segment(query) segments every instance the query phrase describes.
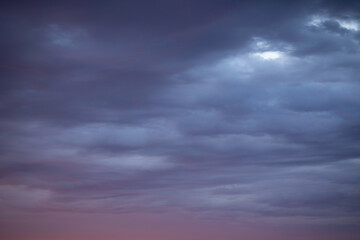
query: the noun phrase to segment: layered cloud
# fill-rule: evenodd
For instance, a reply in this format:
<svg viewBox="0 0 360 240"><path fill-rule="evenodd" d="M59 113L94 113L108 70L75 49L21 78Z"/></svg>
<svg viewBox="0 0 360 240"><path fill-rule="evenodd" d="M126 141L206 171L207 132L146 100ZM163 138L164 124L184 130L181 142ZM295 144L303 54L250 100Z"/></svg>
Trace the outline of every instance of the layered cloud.
<svg viewBox="0 0 360 240"><path fill-rule="evenodd" d="M12 214L61 213L171 213L179 210L196 214L198 218L225 223L291 227L308 229L337 229L335 234L349 233L348 239L356 239L360 220L359 189L360 126L359 69L360 20L358 3L351 1L221 1L134 1L65 3L9 3L1 10L2 52L0 57L1 77L0 87L1 167L0 203L3 214L1 221ZM326 234L316 239L326 238Z"/></svg>

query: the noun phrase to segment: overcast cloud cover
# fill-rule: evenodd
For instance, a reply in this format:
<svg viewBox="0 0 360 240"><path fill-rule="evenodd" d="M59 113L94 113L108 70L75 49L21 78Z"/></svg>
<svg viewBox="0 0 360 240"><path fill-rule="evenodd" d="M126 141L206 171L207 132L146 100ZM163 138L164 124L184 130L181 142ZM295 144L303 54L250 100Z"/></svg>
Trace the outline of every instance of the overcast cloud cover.
<svg viewBox="0 0 360 240"><path fill-rule="evenodd" d="M73 240L77 239L128 240L261 240L265 239L358 240L360 236L360 1L210 0L155 0L95 1L2 1L0 8L1 53L0 60L0 240Z"/></svg>

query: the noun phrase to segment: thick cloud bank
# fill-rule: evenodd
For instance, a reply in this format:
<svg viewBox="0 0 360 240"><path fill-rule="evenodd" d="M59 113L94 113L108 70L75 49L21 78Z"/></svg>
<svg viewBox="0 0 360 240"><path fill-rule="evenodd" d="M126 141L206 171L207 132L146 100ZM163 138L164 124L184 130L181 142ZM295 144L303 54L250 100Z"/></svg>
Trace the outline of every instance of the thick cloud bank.
<svg viewBox="0 0 360 240"><path fill-rule="evenodd" d="M181 211L203 221L216 221L223 225L264 227L270 231L290 231L287 240L304 239L358 239L360 233L360 1L219 1L159 1L18 1L1 3L0 108L0 160L0 215L1 233L7 239L31 239L25 228L40 215L86 214L89 218L95 214L114 214L120 218L128 214L152 214L157 217ZM240 239L240 235L219 228L217 232L228 232L228 239ZM156 235L158 239L168 239L168 235ZM134 239L119 234L117 239ZM265 239L255 235L252 239Z"/></svg>

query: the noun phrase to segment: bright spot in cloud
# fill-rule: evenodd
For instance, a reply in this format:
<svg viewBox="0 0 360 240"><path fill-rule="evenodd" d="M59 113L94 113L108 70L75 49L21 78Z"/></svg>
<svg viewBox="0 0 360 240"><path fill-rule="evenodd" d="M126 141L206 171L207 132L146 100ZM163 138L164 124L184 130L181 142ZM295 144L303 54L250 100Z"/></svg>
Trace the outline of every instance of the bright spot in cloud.
<svg viewBox="0 0 360 240"><path fill-rule="evenodd" d="M324 22L328 19L327 18L323 16L315 15L317 16L313 16L308 24L308 25L318 27Z"/></svg>
<svg viewBox="0 0 360 240"><path fill-rule="evenodd" d="M313 16L308 24L308 25L318 27L320 27L324 22L329 21L335 21L343 28L352 31L359 31L360 28L359 23L353 20L347 20L332 18L326 16L316 15L317 16Z"/></svg>
<svg viewBox="0 0 360 240"><path fill-rule="evenodd" d="M261 38L256 37L253 39L254 41L252 45L252 48L255 49L259 50L263 50L263 51L268 49L270 48L270 44L265 40Z"/></svg>
<svg viewBox="0 0 360 240"><path fill-rule="evenodd" d="M282 57L283 57L283 53L279 51L265 51L267 52L254 53L254 56L260 57L266 60L273 60L278 59Z"/></svg>
<svg viewBox="0 0 360 240"><path fill-rule="evenodd" d="M359 24L357 22L353 21L348 21L338 20L338 22L342 28L343 28L353 31L358 31L359 29Z"/></svg>

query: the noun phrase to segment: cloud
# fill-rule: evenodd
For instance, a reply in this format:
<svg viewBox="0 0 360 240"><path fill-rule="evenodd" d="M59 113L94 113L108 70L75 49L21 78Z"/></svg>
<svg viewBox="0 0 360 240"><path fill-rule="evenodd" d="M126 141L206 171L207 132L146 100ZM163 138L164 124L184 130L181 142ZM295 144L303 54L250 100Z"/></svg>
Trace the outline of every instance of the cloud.
<svg viewBox="0 0 360 240"><path fill-rule="evenodd" d="M22 185L0 185L1 205L2 210L7 212L10 210L7 208L35 208L40 207L50 199L52 195L51 191L44 189L35 189Z"/></svg>
<svg viewBox="0 0 360 240"><path fill-rule="evenodd" d="M214 219L224 224L252 223L258 226L277 226L285 230L289 224L312 232L310 225L344 234L343 228L358 226L359 218L359 113L359 29L358 3L351 1L219 1L177 1L132 1L77 3L66 1L61 4L44 2L39 5L9 3L2 11L1 32L6 32L0 42L3 47L0 64L2 74L0 104L1 180L2 206L11 216L12 212L33 214L38 211L54 214L67 212L132 214L185 211L201 219Z"/></svg>

